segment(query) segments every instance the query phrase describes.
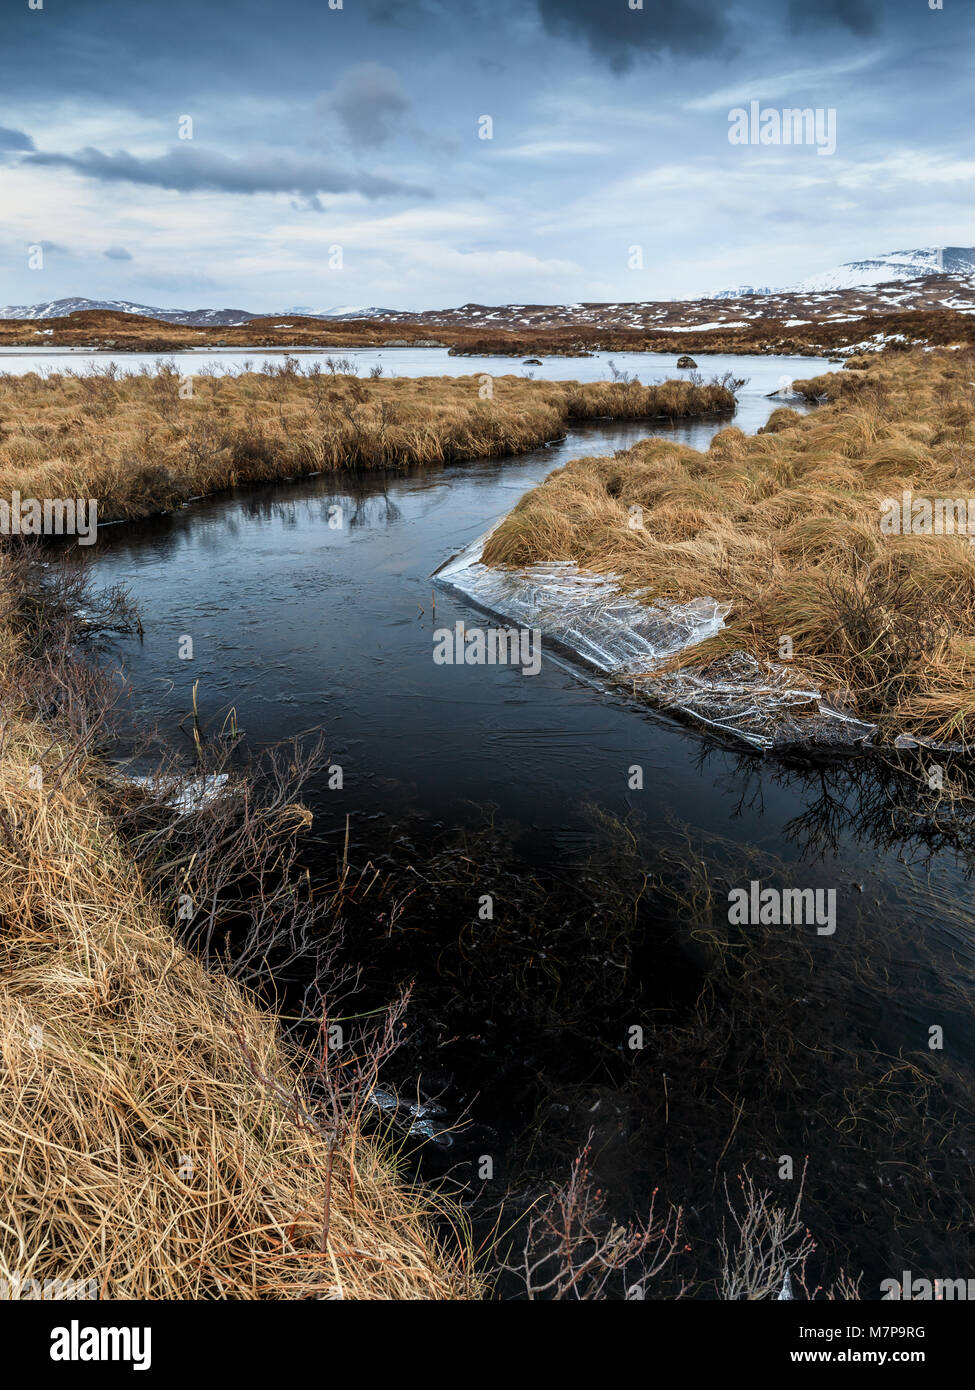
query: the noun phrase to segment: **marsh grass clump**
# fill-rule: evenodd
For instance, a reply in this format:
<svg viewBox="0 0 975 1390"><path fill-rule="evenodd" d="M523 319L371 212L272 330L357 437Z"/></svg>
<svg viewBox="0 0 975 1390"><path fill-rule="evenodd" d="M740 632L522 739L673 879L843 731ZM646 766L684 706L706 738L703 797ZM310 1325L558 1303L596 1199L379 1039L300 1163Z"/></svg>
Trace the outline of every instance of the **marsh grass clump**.
<svg viewBox="0 0 975 1390"><path fill-rule="evenodd" d="M612 575L647 602L710 597L733 606L722 632L677 656L673 664L702 666L742 649L763 662L780 662L785 636L794 670L832 696L840 693L849 712L877 724L888 739L904 733L975 744L975 548L968 533L894 533L881 527L888 501L909 492L927 498L968 499L975 445L975 352L959 351L884 354L865 371L840 371L795 385L808 399L828 402L807 417L779 408L761 432L749 437L733 426L719 431L704 454L672 442L650 439L612 457L571 461L523 499L489 540L483 559L490 565L519 566L560 559ZM639 508L643 526L632 527L633 508Z"/></svg>
<svg viewBox="0 0 975 1390"><path fill-rule="evenodd" d="M334 893L318 907L296 886L295 838L308 813L292 801L286 774L271 778L271 790L246 789L245 803L196 810L176 829L150 790L121 796L103 754L117 686L84 655L97 613L71 618L78 580L38 572L37 551L0 552L0 1170L0 1281L14 1292L51 1280L93 1284L106 1299L445 1298L472 1296L478 1286L449 1206L415 1186L366 1114L377 1067L397 1038L397 1007L385 1026L350 1032L348 1051L308 1054L267 1007L269 961L294 959L312 932L327 944L337 911ZM302 952L322 1001L331 985L321 953ZM186 890L197 896L192 921L181 931L173 900ZM243 922L243 951L228 956L224 934ZM120 624L127 620L123 598L115 595L101 615ZM35 628L20 630L25 613L34 614Z"/></svg>
<svg viewBox="0 0 975 1390"><path fill-rule="evenodd" d="M341 360L303 374L295 357L264 364L264 370L223 377L205 369L193 378L191 391L173 366L125 375L112 364L78 375L0 376L0 497L95 498L102 521L146 516L179 505L188 498L238 485L340 469L390 469L520 453L561 435L569 419L691 417L734 410L735 396L726 384L672 381L646 386L635 382L539 383L512 376L493 378L490 398L483 398L481 377L359 380Z"/></svg>

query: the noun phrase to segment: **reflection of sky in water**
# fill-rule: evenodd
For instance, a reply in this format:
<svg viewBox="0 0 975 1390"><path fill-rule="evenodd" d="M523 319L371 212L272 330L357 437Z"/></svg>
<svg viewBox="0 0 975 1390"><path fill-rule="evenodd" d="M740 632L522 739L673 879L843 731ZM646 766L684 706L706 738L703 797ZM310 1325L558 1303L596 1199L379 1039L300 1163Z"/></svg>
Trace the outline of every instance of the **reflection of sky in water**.
<svg viewBox="0 0 975 1390"><path fill-rule="evenodd" d="M323 779L312 786L316 840L337 842L351 814L352 844L369 854L384 826L417 811L430 823L450 824L489 803L518 828L530 856L563 863L590 843L589 803L615 816L634 816L635 834L654 838L672 817L700 833L760 847L788 861L804 857L803 882L837 886L839 910L877 897L894 911L903 875L895 844L876 840L890 821L885 799L865 762L811 772L725 749L597 684L590 674L547 656L533 678L510 666L442 666L432 662L434 628L487 622L459 596L434 589L431 572L511 508L521 494L571 457L623 449L648 433L647 424L604 424L575 429L563 444L504 461L477 462L407 475L329 475L204 501L144 524L102 529L97 549L97 579L126 584L140 607L146 636L117 644L132 686L131 708L170 729L189 711L196 680L202 719L218 727L231 705L254 746L321 727L330 759L344 767L344 791L328 792ZM964 923L944 921L939 894L957 895L960 878L944 856L934 865L933 891L910 905L911 918L970 959L973 938ZM701 447L720 425L699 423L678 427L677 436ZM628 790L628 769L635 763L644 769L644 790ZM179 638L194 637L195 661L177 659ZM336 505L343 513L341 530L328 526ZM873 797L872 831L863 835Z"/></svg>
<svg viewBox="0 0 975 1390"><path fill-rule="evenodd" d="M510 375L542 381L609 381L614 367L647 383L689 376L690 370L676 369L677 354L627 353L598 353L588 358L543 357L540 366L525 366L521 358L451 356L444 349L335 349L294 351L301 371L306 373L316 364L325 372L329 358L365 379L374 367L381 367L385 376L408 377L487 375L494 377ZM53 349L46 352L0 349L0 371L15 373L34 371L42 374L99 370L114 361L122 371L154 370L161 363L172 363L182 375L204 372L237 373L246 370L259 371L269 362L272 370L281 365L284 353L261 349L160 354L139 353L111 355ZM741 392L735 423L748 432L760 427L770 410L765 395L781 389L787 381L814 376L832 368L822 358L696 354L697 369L706 380L729 371L748 382ZM645 437L649 430L644 423L637 437Z"/></svg>

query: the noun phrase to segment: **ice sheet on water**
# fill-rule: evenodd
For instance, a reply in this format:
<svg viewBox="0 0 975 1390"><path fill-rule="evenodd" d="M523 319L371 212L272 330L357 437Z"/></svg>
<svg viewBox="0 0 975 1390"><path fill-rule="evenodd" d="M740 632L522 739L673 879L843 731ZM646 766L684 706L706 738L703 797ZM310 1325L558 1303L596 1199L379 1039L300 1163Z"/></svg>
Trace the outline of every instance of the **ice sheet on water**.
<svg viewBox="0 0 975 1390"><path fill-rule="evenodd" d="M133 774L117 768L118 773L127 781L142 788L180 815L191 815L224 795L230 790L228 774L218 773L182 779L175 776Z"/></svg>
<svg viewBox="0 0 975 1390"><path fill-rule="evenodd" d="M824 698L819 689L795 677L790 669L773 663L761 664L747 652L737 651L704 667L693 667L662 674L652 687L655 697L667 706L719 731L733 735L758 748L857 746L870 742L877 726L861 721Z"/></svg>
<svg viewBox="0 0 975 1390"><path fill-rule="evenodd" d="M509 624L539 629L544 642L555 643L611 678L627 681L650 674L670 657L721 631L731 606L706 596L684 602L643 602L644 592L625 592L615 575L584 571L571 562L546 562L519 569L489 568L480 559L490 532L480 537L438 571L437 579ZM876 727L858 720L824 698L822 692L781 664L762 664L742 650L707 665L661 673L643 683L643 689L657 703L756 747L857 745L870 741Z"/></svg>
<svg viewBox="0 0 975 1390"><path fill-rule="evenodd" d="M412 1137L419 1137L430 1139L441 1147L450 1147L453 1143L452 1134L435 1118L445 1113L443 1107L432 1101L410 1103L392 1092L376 1086L371 1090L368 1097L369 1101Z"/></svg>
<svg viewBox="0 0 975 1390"><path fill-rule="evenodd" d="M643 669L720 630L730 607L705 598L681 604L643 604L637 594L624 594L614 577L585 572L570 562L541 563L522 570L488 568L479 561L487 537L483 537L439 571L438 578L474 600L481 607L516 625L540 629L543 640L555 641L609 676Z"/></svg>

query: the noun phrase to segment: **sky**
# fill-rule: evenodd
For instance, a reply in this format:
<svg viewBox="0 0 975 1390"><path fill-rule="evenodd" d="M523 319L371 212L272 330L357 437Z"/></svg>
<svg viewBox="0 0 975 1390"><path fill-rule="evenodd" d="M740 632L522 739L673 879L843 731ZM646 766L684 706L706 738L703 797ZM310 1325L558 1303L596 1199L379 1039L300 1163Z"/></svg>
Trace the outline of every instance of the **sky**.
<svg viewBox="0 0 975 1390"><path fill-rule="evenodd" d="M686 298L744 284L784 286L845 261L903 248L975 244L972 70L975 6L966 0L820 0L347 0L5 0L0 27L0 304L30 304L70 296L128 300L167 308L230 307L259 312L365 307L424 310L468 303L562 303ZM733 110L799 108L835 112L835 152L821 154L815 144L730 143Z"/></svg>

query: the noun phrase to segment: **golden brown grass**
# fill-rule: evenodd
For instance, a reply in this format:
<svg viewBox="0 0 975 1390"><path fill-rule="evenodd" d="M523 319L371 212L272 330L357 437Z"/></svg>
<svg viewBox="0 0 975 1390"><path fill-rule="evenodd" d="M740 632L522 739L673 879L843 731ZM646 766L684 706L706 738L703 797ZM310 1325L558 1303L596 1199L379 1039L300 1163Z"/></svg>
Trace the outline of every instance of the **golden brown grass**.
<svg viewBox="0 0 975 1390"><path fill-rule="evenodd" d="M705 595L731 602L733 611L723 632L681 655L682 664L700 664L739 648L776 661L782 636L792 638L795 665L830 691L841 690L861 717L879 722L886 733L908 732L975 743L975 548L964 535L884 535L880 528L883 500L908 490L927 497L975 497L971 456L975 441L975 352L889 353L863 371L838 372L798 386L810 397L831 401L806 418L789 409L776 410L763 431L749 437L733 426L718 433L705 454L665 440L649 439L614 457L574 460L525 497L491 538L484 556L489 564L518 566L558 558L619 576L627 587L646 590L644 597L685 599ZM643 528L629 525L632 506L642 508Z"/></svg>
<svg viewBox="0 0 975 1390"><path fill-rule="evenodd" d="M329 1189L328 1143L274 1019L225 975L207 969L178 945L116 836L95 769L77 758L68 773L37 785L31 769L59 761L48 730L24 717L9 679L17 668L19 638L0 611L0 670L3 674L0 761L0 1277L0 1289L30 1288L28 1281L95 1281L103 1299L284 1298L448 1299L477 1296L478 1284L457 1240L448 1248L435 1233L434 1219L450 1210L397 1171L390 1153L352 1124L336 1152ZM11 602L0 555L0 605Z"/></svg>
<svg viewBox="0 0 975 1390"><path fill-rule="evenodd" d="M0 377L0 497L18 489L24 498L96 498L100 520L145 516L194 496L239 484L343 468L396 468L518 453L561 435L568 420L608 416L628 418L679 417L733 409L735 400L726 386L673 381L650 387L632 383L540 383L516 377L497 377L491 384L493 399L481 399L482 377L368 380L335 374L301 375L290 361L279 372L195 377L189 399L177 373L165 369L154 375L117 375Z"/></svg>

